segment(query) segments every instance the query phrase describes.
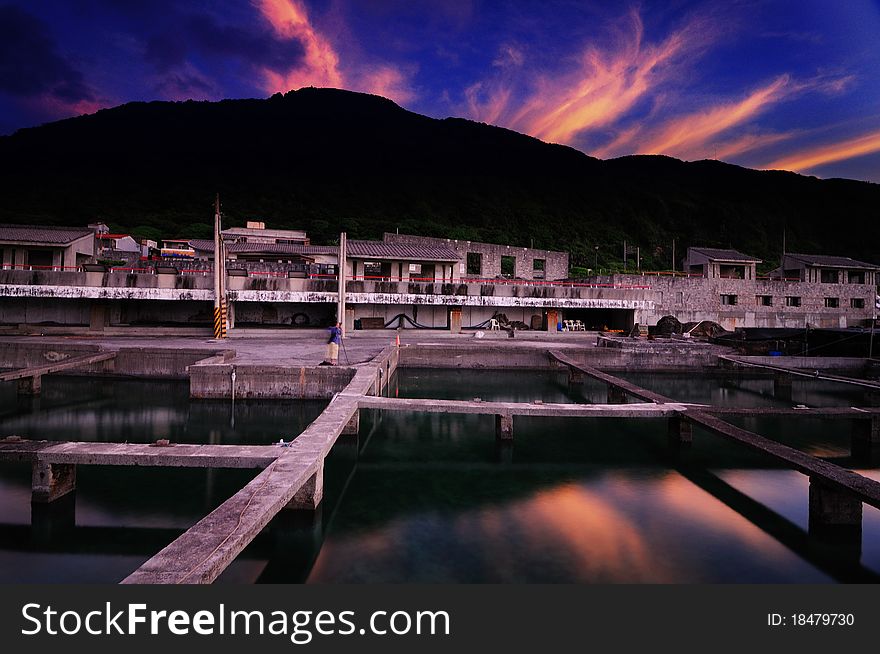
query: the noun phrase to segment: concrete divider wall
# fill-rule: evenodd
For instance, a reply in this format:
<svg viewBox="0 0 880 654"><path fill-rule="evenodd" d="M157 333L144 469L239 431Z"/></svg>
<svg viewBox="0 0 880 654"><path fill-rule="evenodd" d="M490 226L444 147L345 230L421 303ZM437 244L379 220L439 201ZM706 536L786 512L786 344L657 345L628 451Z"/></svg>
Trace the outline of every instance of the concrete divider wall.
<svg viewBox="0 0 880 654"><path fill-rule="evenodd" d="M192 348L120 348L111 367L101 362L57 374L80 375L87 373L97 375L124 376L170 379L187 379L187 367L203 359L216 355L216 351ZM45 343L0 342L0 368L7 369L25 368L59 362L69 358L98 352L103 349L98 345Z"/></svg>
<svg viewBox="0 0 880 654"><path fill-rule="evenodd" d="M805 370L834 370L859 372L866 371L870 365L866 359L854 357L796 357L774 356L744 356L736 355L737 359L758 365L766 365Z"/></svg>
<svg viewBox="0 0 880 654"><path fill-rule="evenodd" d="M555 368L544 348L529 346L519 347L497 346L488 343L477 346L464 346L446 345L442 348L414 345L408 345L400 350L400 363L401 367L424 368L497 369L528 369L549 370ZM605 370L641 370L670 371L720 367L716 351L701 351L683 354L678 352L622 352L618 349L586 348L565 348L564 353L577 362Z"/></svg>
<svg viewBox="0 0 880 654"><path fill-rule="evenodd" d="M0 369L18 369L44 365L61 361L65 359L96 353L102 350L98 345L43 343L0 342ZM88 367L84 366L82 370L101 370L103 366L102 362Z"/></svg>
<svg viewBox="0 0 880 654"><path fill-rule="evenodd" d="M232 373L235 369L235 398L254 398L328 399L345 388L354 376L354 370L350 368L329 366L315 367L290 367L259 365L214 364L210 365L194 365L189 367L190 383L190 397L208 399L232 398Z"/></svg>
<svg viewBox="0 0 880 654"><path fill-rule="evenodd" d="M114 375L162 378L187 379L188 374L187 369L194 364L209 357L214 356L217 352L193 348L189 349L181 348L120 348L117 355Z"/></svg>

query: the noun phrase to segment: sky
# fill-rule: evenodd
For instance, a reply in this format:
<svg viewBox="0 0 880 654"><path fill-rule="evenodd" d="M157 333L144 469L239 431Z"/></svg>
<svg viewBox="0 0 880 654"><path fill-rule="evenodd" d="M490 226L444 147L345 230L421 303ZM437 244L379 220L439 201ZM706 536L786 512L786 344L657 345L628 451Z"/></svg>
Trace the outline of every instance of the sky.
<svg viewBox="0 0 880 654"><path fill-rule="evenodd" d="M687 160L717 159L753 168L791 170L820 177L843 177L880 183L880 0L668 0L661 2L547 0L496 2L485 0L0 0L0 134L133 101L265 97L305 86L334 87L384 95L407 109L435 117L458 116L505 127L605 159L632 154L664 154Z"/></svg>

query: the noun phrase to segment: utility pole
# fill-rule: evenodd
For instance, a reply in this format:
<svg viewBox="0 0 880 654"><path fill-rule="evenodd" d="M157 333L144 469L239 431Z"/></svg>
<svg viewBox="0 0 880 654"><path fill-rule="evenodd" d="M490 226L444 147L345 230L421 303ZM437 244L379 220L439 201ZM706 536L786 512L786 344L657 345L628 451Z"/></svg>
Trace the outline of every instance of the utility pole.
<svg viewBox="0 0 880 654"><path fill-rule="evenodd" d="M624 240L624 244L623 251L624 255L623 257L624 271L626 270L627 262L627 244L626 240Z"/></svg>
<svg viewBox="0 0 880 654"><path fill-rule="evenodd" d="M214 339L227 338L227 311L225 261L225 248L222 237L222 232L219 193L215 196L214 233Z"/></svg>
<svg viewBox="0 0 880 654"><path fill-rule="evenodd" d="M345 311L346 313L345 290L346 265L347 250L347 233L340 233L339 248L338 281L338 302L337 319L341 326L342 332L344 337L346 326Z"/></svg>
<svg viewBox="0 0 880 654"><path fill-rule="evenodd" d="M676 270L675 243L675 240L673 237L672 242L672 271L675 272Z"/></svg>

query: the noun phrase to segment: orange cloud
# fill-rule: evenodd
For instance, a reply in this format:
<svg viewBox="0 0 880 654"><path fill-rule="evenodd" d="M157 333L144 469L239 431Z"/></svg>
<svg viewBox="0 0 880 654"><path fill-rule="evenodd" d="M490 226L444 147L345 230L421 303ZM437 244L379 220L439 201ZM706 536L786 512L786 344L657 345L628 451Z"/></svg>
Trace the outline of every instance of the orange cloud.
<svg viewBox="0 0 880 654"><path fill-rule="evenodd" d="M628 134L630 142L626 144L617 140L612 144L615 150L637 142L634 151L644 154L664 154L685 158L710 158L713 154L714 140L716 136L736 126L746 123L771 106L777 103L793 91L789 76L781 76L767 85L754 91L739 102L725 102L701 111L671 119L658 129L644 133L641 129ZM757 145L758 139L728 143L722 156L729 156L751 145ZM603 148L598 156L611 155L610 148Z"/></svg>
<svg viewBox="0 0 880 654"><path fill-rule="evenodd" d="M256 0L255 4L280 37L299 40L304 47L304 59L301 65L285 74L266 70L271 92L283 92L306 85L340 87L344 85L342 75L339 70L339 59L331 44L315 30L310 21L304 5L298 0Z"/></svg>
<svg viewBox="0 0 880 654"><path fill-rule="evenodd" d="M825 164L837 162L874 153L880 152L880 131L875 131L843 141L806 149L782 158L760 167L767 169L776 169L796 171L810 170Z"/></svg>
<svg viewBox="0 0 880 654"><path fill-rule="evenodd" d="M671 118L654 129L638 125L622 132L613 141L593 151L594 156L603 157L634 153L671 155L684 159L727 158L784 141L798 134L796 130L780 133L753 132L725 138L725 133L748 124L770 108L803 92L838 93L848 85L852 77L827 78L819 77L803 81L792 80L789 75L781 75L771 82L749 93L744 99L737 101L725 100L695 112Z"/></svg>
<svg viewBox="0 0 880 654"><path fill-rule="evenodd" d="M382 95L402 103L412 100L415 95L403 70L389 64L373 65L360 65L347 69L342 66L339 55L331 42L314 27L301 0L253 0L254 4L270 24L277 35L282 38L298 40L304 47L303 60L282 73L268 68L263 71L265 78L264 86L269 93L282 92L307 86L344 88Z"/></svg>
<svg viewBox="0 0 880 654"><path fill-rule="evenodd" d="M541 139L566 142L583 130L609 125L631 109L662 77L660 69L694 45L690 40L696 36L686 28L673 34L658 45L645 44L643 24L639 15L634 11L629 14L630 26L617 50L607 53L591 47L582 55L580 69L571 74L555 80L543 79L539 85L541 91L531 97L514 119L514 125Z"/></svg>
<svg viewBox="0 0 880 654"><path fill-rule="evenodd" d="M467 113L475 119L498 123L547 141L569 142L581 132L613 124L671 75L674 63L708 45L717 31L704 21L693 20L661 42L655 44L645 43L643 23L637 11L632 10L609 51L588 47L579 58L577 67L568 73L540 76L534 81L532 90L518 107L511 106L515 84L506 71L494 79L479 82L466 89ZM507 49L495 61L512 61L518 65L523 62L523 55L517 50Z"/></svg>

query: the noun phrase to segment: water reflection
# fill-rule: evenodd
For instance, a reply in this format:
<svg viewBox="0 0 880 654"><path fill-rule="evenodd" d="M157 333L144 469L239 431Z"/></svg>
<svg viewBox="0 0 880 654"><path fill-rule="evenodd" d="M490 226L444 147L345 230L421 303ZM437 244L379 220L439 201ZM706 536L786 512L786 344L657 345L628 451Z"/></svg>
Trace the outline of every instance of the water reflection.
<svg viewBox="0 0 880 654"><path fill-rule="evenodd" d="M222 576L220 582L759 582L876 581L880 565L880 512L866 506L861 549L819 545L808 534L806 477L779 467L758 454L696 428L692 448L670 454L664 420L515 418L514 443L498 447L492 416L362 412L360 438L338 443L325 464L325 500L318 516L280 515ZM117 581L248 482L255 471L80 467L74 512L31 516L29 469L5 464L0 467L0 579L4 581ZM181 442L268 443L297 434L319 412L324 403L236 402L234 422L228 402L190 402L185 383L91 382L47 378L44 397L30 405L0 392L0 435L15 433L36 438L148 441L165 436ZM605 386L569 387L564 373L401 371L392 387L400 396L555 402L605 402ZM782 420L758 415L738 418L744 426L807 451L835 458L848 457L847 421ZM660 375L631 379L666 395L690 401L718 401L719 380ZM749 406L778 405L759 379L726 392L724 402ZM837 390L812 389L814 401L845 401ZM864 472L878 479L876 468Z"/></svg>
<svg viewBox="0 0 880 654"><path fill-rule="evenodd" d="M257 471L247 470L80 466L77 471L77 489L69 506L30 507L31 475L29 465L0 464L0 582L118 582L252 479ZM14 384L0 384L0 438L12 434L33 439L123 442L148 442L166 437L175 442L230 444L266 444L297 436L320 412L327 402L278 401L236 402L234 410L228 401L190 401L187 383L46 377L41 397L17 399ZM253 582L272 555L262 536L251 551L232 566L226 579Z"/></svg>

